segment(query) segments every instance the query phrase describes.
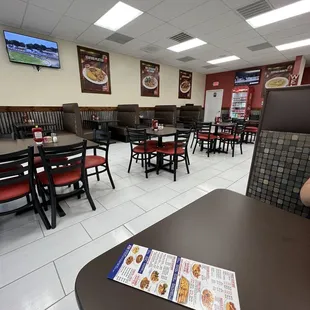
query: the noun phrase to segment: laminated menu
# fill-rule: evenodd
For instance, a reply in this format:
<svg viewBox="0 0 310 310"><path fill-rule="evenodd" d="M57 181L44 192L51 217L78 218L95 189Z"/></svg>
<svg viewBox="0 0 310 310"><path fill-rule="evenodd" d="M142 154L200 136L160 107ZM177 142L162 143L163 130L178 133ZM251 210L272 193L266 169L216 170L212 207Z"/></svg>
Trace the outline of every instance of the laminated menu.
<svg viewBox="0 0 310 310"><path fill-rule="evenodd" d="M121 256L107 277L110 279L171 301L193 309L214 310L240 310L236 279L234 272L166 253L155 250L134 244L129 244L123 252Z"/></svg>

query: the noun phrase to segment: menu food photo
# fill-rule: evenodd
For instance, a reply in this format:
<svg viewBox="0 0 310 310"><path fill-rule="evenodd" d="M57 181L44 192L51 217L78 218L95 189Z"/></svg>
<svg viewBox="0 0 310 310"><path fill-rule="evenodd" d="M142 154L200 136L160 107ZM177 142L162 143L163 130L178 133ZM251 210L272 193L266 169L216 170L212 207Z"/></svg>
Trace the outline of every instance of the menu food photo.
<svg viewBox="0 0 310 310"><path fill-rule="evenodd" d="M237 287L236 277L234 272L181 257L134 244L129 244L127 246L109 274L108 278L139 290L182 305L192 309L213 310L240 310L240 306Z"/></svg>
<svg viewBox="0 0 310 310"><path fill-rule="evenodd" d="M109 53L108 53L79 46L77 48L78 52L78 56L79 66L81 85L81 89L83 93L94 93L111 94L111 85L110 68Z"/></svg>
<svg viewBox="0 0 310 310"><path fill-rule="evenodd" d="M289 78L292 72L293 68L293 63L288 64L280 65L279 65L267 67L265 73L264 89L277 88L287 87L289 84Z"/></svg>
<svg viewBox="0 0 310 310"><path fill-rule="evenodd" d="M179 70L179 81L178 98L181 99L191 99L192 83L192 72L185 71L181 70Z"/></svg>
<svg viewBox="0 0 310 310"><path fill-rule="evenodd" d="M159 97L160 83L160 65L143 61L140 61L140 66L141 88L141 96L155 97Z"/></svg>

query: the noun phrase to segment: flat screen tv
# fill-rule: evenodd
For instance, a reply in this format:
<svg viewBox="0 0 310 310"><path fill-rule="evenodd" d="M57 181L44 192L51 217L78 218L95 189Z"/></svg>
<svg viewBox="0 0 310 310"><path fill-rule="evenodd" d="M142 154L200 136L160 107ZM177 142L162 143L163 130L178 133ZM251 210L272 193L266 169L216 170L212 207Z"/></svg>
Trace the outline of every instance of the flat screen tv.
<svg viewBox="0 0 310 310"><path fill-rule="evenodd" d="M254 85L256 85L260 83L261 70L259 69L254 70L240 71L236 72L235 81L235 86Z"/></svg>
<svg viewBox="0 0 310 310"><path fill-rule="evenodd" d="M54 68L59 69L60 65L58 45L56 42L41 39L20 34L4 31L4 36L9 59L12 62L44 67Z"/></svg>

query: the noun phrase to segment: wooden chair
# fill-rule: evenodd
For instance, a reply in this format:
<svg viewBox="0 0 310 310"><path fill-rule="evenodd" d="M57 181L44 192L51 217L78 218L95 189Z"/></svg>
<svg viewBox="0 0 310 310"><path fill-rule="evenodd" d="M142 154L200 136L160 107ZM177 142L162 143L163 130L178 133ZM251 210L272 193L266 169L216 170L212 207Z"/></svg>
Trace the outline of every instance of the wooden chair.
<svg viewBox="0 0 310 310"><path fill-rule="evenodd" d="M235 153L235 145L238 144L240 145L240 150L241 154L243 154L242 147L244 131L245 126L244 123L236 123L234 126L233 130L231 135L225 135L220 137L220 147L222 142L223 144L224 142L224 147L225 149L225 144L227 144L227 148L226 150L228 153L229 145L231 145L232 153L232 157L234 157Z"/></svg>
<svg viewBox="0 0 310 310"><path fill-rule="evenodd" d="M176 172L178 167L178 163L184 161L186 166L187 172L189 175L189 167L188 163L189 163L187 147L191 132L190 130L178 130L175 136L174 145L165 145L161 148L157 148L157 175L159 172L160 167L158 163L162 161L160 160L165 160L165 157L169 156L168 160L170 165L170 169L174 176L174 181L176 181Z"/></svg>
<svg viewBox="0 0 310 310"><path fill-rule="evenodd" d="M87 174L87 177L92 176L96 174L98 182L100 179L99 174L105 172L107 172L112 188L115 189L115 185L110 171L108 159L110 142L111 133L109 132L100 131L100 146L96 148L94 148L94 155L87 155L85 159L85 166L86 170L90 169L91 168L95 168L95 172ZM105 152L104 158L103 156L98 156L97 153L97 149L102 150ZM102 167L101 171L98 167Z"/></svg>
<svg viewBox="0 0 310 310"><path fill-rule="evenodd" d="M155 157L157 155L153 154L156 153L156 148L154 140L149 140L146 131L146 129L131 129L127 128L127 133L128 139L130 143L131 152L129 165L128 169L128 173L130 173L130 171L132 163L132 159L136 159L136 162L141 161L143 167L144 164L145 168L145 174L147 179L148 177L148 167L150 163L151 158ZM140 160L140 156L141 154L141 158ZM148 141L153 141L151 142Z"/></svg>
<svg viewBox="0 0 310 310"><path fill-rule="evenodd" d="M0 215L5 215L22 211L31 207L39 214L46 228L50 230L51 226L38 200L35 188L33 159L34 155L34 147L28 147L28 149L21 151L3 155L0 155L0 204L10 202L25 197L27 198L27 204L18 208L12 210L0 212Z"/></svg>
<svg viewBox="0 0 310 310"><path fill-rule="evenodd" d="M194 154L198 143L200 146L201 151L205 148L207 148L207 153L209 158L210 150L211 150L215 152L217 137L211 132L212 124L211 122L201 122L196 124L196 140L194 148L193 153ZM207 144L207 147L205 147L205 144Z"/></svg>
<svg viewBox="0 0 310 310"><path fill-rule="evenodd" d="M63 200L72 196L79 196L85 191L88 200L93 210L97 210L90 194L87 177L85 166L86 146L87 141L85 139L83 142L71 145L58 147L50 147L38 146L38 149L43 162L44 171L37 173L37 180L39 191L45 205L47 204L45 197L46 193L50 200L49 202L51 206L51 224L52 228L56 228L56 211L59 201ZM56 194L56 188L61 187L67 187L73 184L74 186L74 190L68 193L62 194ZM58 161L56 167L53 162L55 158L66 158L68 160ZM80 181L82 184L80 187Z"/></svg>

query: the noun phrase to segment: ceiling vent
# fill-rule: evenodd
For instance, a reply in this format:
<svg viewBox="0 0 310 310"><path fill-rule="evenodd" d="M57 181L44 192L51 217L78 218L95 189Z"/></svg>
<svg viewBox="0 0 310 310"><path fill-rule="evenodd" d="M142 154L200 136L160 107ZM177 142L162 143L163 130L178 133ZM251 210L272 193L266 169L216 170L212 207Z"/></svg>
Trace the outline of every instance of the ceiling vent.
<svg viewBox="0 0 310 310"><path fill-rule="evenodd" d="M115 42L120 44L124 44L132 40L133 40L133 38L119 33L113 33L112 35L105 39L107 40Z"/></svg>
<svg viewBox="0 0 310 310"><path fill-rule="evenodd" d="M188 56L183 57L176 60L183 62L188 62L194 60L195 60L195 58Z"/></svg>
<svg viewBox="0 0 310 310"><path fill-rule="evenodd" d="M146 46L140 49L143 51L147 53L155 53L161 50L162 50L162 48L158 46L154 45L150 45Z"/></svg>
<svg viewBox="0 0 310 310"><path fill-rule="evenodd" d="M171 37L170 38L170 39L175 41L179 43L182 43L187 41L193 39L193 37L183 32L180 33L175 35Z"/></svg>
<svg viewBox="0 0 310 310"><path fill-rule="evenodd" d="M266 49L273 47L270 43L266 42L264 43L263 43L247 47L250 50L254 52L254 51L258 51Z"/></svg>
<svg viewBox="0 0 310 310"><path fill-rule="evenodd" d="M248 19L259 15L267 12L273 10L273 8L264 0L260 1L258 1L249 5L242 7L237 10L238 13L246 19Z"/></svg>
<svg viewBox="0 0 310 310"><path fill-rule="evenodd" d="M202 66L202 68L207 69L212 69L218 66L216 65L204 65L206 66Z"/></svg>

